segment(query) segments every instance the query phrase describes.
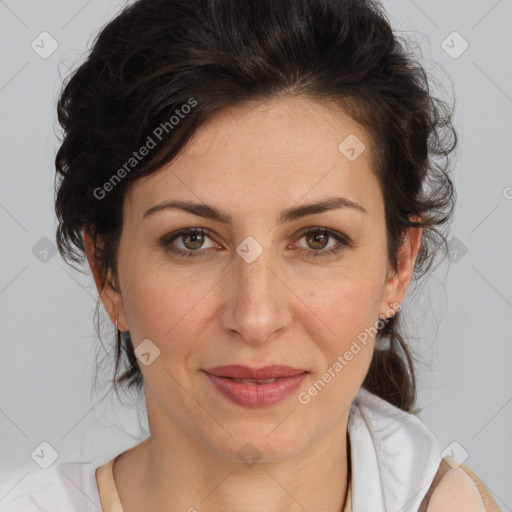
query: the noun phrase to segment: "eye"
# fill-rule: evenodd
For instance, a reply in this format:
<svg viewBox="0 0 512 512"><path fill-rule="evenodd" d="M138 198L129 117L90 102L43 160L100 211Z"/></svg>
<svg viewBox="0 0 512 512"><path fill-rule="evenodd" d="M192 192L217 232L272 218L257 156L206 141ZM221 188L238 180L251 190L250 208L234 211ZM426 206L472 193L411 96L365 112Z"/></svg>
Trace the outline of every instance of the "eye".
<svg viewBox="0 0 512 512"><path fill-rule="evenodd" d="M353 246L353 245L348 238L332 230L325 228L318 227L316 228L310 229L302 234L299 239L305 238L310 247L314 247L313 250L306 251L305 256L313 258L331 256L338 253L347 248ZM328 249L325 248L328 247L327 242L329 239L333 239L339 242Z"/></svg>
<svg viewBox="0 0 512 512"><path fill-rule="evenodd" d="M210 238L202 228L186 228L170 235L166 236L161 240L161 244L172 253L179 257L189 258L204 255L204 251L199 252L204 243L205 237ZM177 248L173 246L175 240L179 240L184 248L184 249Z"/></svg>
<svg viewBox="0 0 512 512"><path fill-rule="evenodd" d="M187 228L166 236L161 239L161 245L167 250L178 257L191 258L205 255L212 247L204 249L204 243L206 238L212 239L203 228ZM326 228L317 227L312 229L310 228L300 235L299 240L305 237L307 244L315 248L311 250L300 251L307 257L316 258L330 256L336 254L349 247L353 246L350 240L342 234ZM326 250L328 239L333 239L339 242ZM177 247L179 241L183 248Z"/></svg>

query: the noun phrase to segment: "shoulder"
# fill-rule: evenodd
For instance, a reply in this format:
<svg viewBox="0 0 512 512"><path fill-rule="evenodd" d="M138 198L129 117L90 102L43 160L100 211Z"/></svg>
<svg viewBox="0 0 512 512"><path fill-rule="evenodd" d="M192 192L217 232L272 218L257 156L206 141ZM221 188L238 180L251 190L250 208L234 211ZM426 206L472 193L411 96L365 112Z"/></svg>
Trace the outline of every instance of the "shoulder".
<svg viewBox="0 0 512 512"><path fill-rule="evenodd" d="M467 473L459 467L455 467L448 470L440 481L432 495L429 503L428 512L485 512L485 508L481 498L480 493L476 485Z"/></svg>
<svg viewBox="0 0 512 512"><path fill-rule="evenodd" d="M68 462L46 469L39 469L28 471L23 475L17 478L3 479L0 483L0 511L5 512L28 512L46 510L67 510L71 512L88 512L92 510L97 512L102 510L100 504L95 475L95 468L91 463Z"/></svg>

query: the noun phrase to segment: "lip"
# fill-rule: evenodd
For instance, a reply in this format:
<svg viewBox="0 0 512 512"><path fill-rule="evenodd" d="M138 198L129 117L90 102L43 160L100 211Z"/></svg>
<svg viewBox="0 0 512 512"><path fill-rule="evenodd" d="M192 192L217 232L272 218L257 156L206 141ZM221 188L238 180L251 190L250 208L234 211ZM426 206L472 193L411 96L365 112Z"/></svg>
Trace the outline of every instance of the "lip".
<svg viewBox="0 0 512 512"><path fill-rule="evenodd" d="M212 383L217 391L236 404L248 407L263 407L277 404L292 394L301 384L308 375L308 371L286 366L274 365L261 368L251 368L239 365L231 365L212 368L203 371ZM256 380L277 379L273 382L265 383L250 383L239 382L233 379L245 379Z"/></svg>
<svg viewBox="0 0 512 512"><path fill-rule="evenodd" d="M253 368L242 365L226 365L224 366L219 366L203 370L207 373L219 377L229 377L235 379L254 379L261 380L273 378L282 378L295 376L306 372L306 370L280 365L274 365L257 368Z"/></svg>

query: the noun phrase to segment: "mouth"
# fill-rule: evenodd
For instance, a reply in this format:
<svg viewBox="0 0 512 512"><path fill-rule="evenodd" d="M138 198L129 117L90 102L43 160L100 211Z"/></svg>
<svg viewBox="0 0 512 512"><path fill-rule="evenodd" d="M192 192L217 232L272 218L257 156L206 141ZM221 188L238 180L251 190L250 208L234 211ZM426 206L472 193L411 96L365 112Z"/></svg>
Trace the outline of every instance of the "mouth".
<svg viewBox="0 0 512 512"><path fill-rule="evenodd" d="M224 397L237 404L248 407L261 407L277 404L292 394L302 383L309 373L308 371L291 367L274 365L261 368L253 368L237 365L231 365L203 370L216 390Z"/></svg>

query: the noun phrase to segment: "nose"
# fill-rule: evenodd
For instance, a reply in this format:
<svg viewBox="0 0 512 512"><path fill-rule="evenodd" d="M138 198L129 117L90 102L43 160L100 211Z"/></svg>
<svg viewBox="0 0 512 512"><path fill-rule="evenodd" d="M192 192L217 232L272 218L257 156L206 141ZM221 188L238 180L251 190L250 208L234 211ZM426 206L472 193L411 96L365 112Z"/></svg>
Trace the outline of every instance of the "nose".
<svg viewBox="0 0 512 512"><path fill-rule="evenodd" d="M226 277L228 281L223 284L223 305L221 317L221 326L247 343L260 344L269 341L280 333L282 334L291 323L292 317L292 303L289 299L293 294L286 284L282 267L277 264L277 260L270 247L266 247L253 261L237 253L232 264L232 268ZM241 249L240 254L245 254Z"/></svg>

